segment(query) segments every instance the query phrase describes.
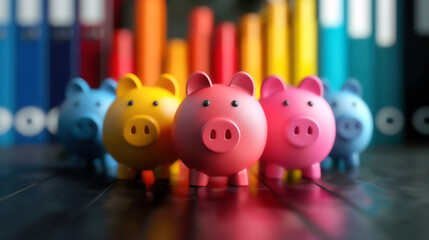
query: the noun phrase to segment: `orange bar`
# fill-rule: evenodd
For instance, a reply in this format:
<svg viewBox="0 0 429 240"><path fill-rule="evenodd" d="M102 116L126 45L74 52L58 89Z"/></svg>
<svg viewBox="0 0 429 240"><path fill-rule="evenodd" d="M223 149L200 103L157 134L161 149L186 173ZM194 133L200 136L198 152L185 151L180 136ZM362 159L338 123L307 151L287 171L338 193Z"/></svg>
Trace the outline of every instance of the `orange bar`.
<svg viewBox="0 0 429 240"><path fill-rule="evenodd" d="M262 37L261 20L258 14L250 13L245 15L241 18L240 25L240 70L248 72L254 80L256 88L256 98L259 99L262 80Z"/></svg>
<svg viewBox="0 0 429 240"><path fill-rule="evenodd" d="M174 76L177 81L179 85L179 97L183 99L186 97L186 87L188 75L188 71L187 44L185 40L181 39L172 39L168 42L167 46L166 61L166 65L165 72L170 74Z"/></svg>
<svg viewBox="0 0 429 240"><path fill-rule="evenodd" d="M211 9L207 7L195 7L191 12L189 18L188 46L189 66L189 72L190 74L196 71L203 71L210 74L210 55L212 39L214 24L214 15Z"/></svg>
<svg viewBox="0 0 429 240"><path fill-rule="evenodd" d="M155 85L155 84L162 72L162 67L166 37L166 5L165 0L136 0L135 15L136 52L136 73L144 85L151 86Z"/></svg>

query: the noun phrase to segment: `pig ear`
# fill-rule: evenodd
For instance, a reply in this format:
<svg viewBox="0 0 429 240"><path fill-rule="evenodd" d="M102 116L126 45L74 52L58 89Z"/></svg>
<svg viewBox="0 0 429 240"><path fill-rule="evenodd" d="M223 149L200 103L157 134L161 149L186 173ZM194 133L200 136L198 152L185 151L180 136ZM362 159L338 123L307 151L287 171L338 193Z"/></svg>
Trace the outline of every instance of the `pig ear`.
<svg viewBox="0 0 429 240"><path fill-rule="evenodd" d="M330 86L326 79L324 79L322 80L324 92L326 94L330 92L331 90Z"/></svg>
<svg viewBox="0 0 429 240"><path fill-rule="evenodd" d="M309 76L304 79L301 82L298 87L298 88L303 89L305 89L314 93L317 95L322 96L323 98L324 90L323 85L321 80L318 77L314 76Z"/></svg>
<svg viewBox="0 0 429 240"><path fill-rule="evenodd" d="M360 82L353 78L351 78L343 85L342 90L351 92L359 96L362 96L362 88Z"/></svg>
<svg viewBox="0 0 429 240"><path fill-rule="evenodd" d="M111 78L106 78L102 83L100 87L100 89L104 90L115 95L117 87L117 82Z"/></svg>
<svg viewBox="0 0 429 240"><path fill-rule="evenodd" d="M135 75L130 73L125 75L119 80L118 86L116 92L117 97L120 97L127 93L129 91L134 89L138 89L143 87L141 82L139 78Z"/></svg>
<svg viewBox="0 0 429 240"><path fill-rule="evenodd" d="M194 73L189 77L187 84L186 90L187 96L191 95L191 94L200 89L208 87L212 87L212 83L209 77L206 73L199 71Z"/></svg>
<svg viewBox="0 0 429 240"><path fill-rule="evenodd" d="M81 78L73 78L68 84L66 90L66 98L68 98L76 94L82 93L90 91L90 88L87 82Z"/></svg>
<svg viewBox="0 0 429 240"><path fill-rule="evenodd" d="M281 77L274 75L266 78L263 82L261 88L261 98L266 98L276 93L286 90L287 87L286 86L281 78Z"/></svg>
<svg viewBox="0 0 429 240"><path fill-rule="evenodd" d="M178 90L178 85L175 78L171 75L166 73L163 73L159 78L156 84L156 86L160 87L170 92L175 96L177 96L179 91Z"/></svg>
<svg viewBox="0 0 429 240"><path fill-rule="evenodd" d="M251 76L247 73L243 71L241 71L234 74L230 83L230 87L237 87L242 89L247 92L247 93L253 97L255 94L255 85L253 80Z"/></svg>

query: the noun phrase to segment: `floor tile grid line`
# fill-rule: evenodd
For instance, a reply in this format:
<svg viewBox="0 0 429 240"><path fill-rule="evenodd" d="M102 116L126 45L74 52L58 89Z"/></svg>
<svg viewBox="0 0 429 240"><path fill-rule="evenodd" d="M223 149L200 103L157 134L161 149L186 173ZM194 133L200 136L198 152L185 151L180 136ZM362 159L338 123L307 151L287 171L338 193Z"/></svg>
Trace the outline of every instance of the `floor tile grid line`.
<svg viewBox="0 0 429 240"><path fill-rule="evenodd" d="M192 187L191 186L190 191L192 191L192 196L190 205L191 207L191 215L190 228L189 233L190 231L190 236L185 239L196 240L197 238L195 229L196 227L196 215L198 200L197 201L198 188L194 188ZM84 217L85 213L86 212L99 200L103 198L103 196L111 190L120 180L117 180L108 186L99 194L87 204L85 206L80 214L78 214L74 217L75 221L79 221L79 217ZM141 227L142 231L141 232L141 236L146 236L149 231L147 227L151 217L153 213L149 213L147 218L145 222L143 222Z"/></svg>
<svg viewBox="0 0 429 240"><path fill-rule="evenodd" d="M282 203L287 207L291 209L306 226L314 233L319 237L326 240L331 239L328 235L314 224L310 220L306 218L304 214L291 203L287 201L275 191L267 184L266 184L260 176L252 171L250 171L258 180L260 182L266 187L278 198L279 198Z"/></svg>
<svg viewBox="0 0 429 240"><path fill-rule="evenodd" d="M335 192L324 186L320 183L318 181L312 180L311 182L320 188L341 201L348 205L359 214L365 218L379 231L390 238L392 237L376 223L373 218L357 205L340 194Z"/></svg>
<svg viewBox="0 0 429 240"><path fill-rule="evenodd" d="M19 190L5 196L1 198L0 197L0 202L4 201L10 198L28 190L35 187L40 185L47 181L49 181L59 175L57 174L55 174L53 175L43 179L40 181L32 184Z"/></svg>
<svg viewBox="0 0 429 240"><path fill-rule="evenodd" d="M84 212L86 211L99 199L110 189L115 185L116 185L117 181L115 181L108 186L99 194L87 204L84 206L83 211Z"/></svg>

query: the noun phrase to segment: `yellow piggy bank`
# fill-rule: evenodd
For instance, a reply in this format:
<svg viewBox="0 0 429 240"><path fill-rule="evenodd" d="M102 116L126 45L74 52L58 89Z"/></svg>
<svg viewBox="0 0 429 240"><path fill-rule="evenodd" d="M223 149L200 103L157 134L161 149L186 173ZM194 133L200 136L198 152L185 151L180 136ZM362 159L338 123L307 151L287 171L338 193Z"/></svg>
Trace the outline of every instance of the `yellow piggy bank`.
<svg viewBox="0 0 429 240"><path fill-rule="evenodd" d="M156 85L152 87L142 85L141 81L133 74L127 74L119 80L118 86L116 92L117 97L106 113L103 128L103 138L106 149L112 155L115 160L119 162L118 175L118 179L135 179L137 171L152 170L156 179L169 179L169 168L171 163L178 159L173 150L171 134L173 119L180 102L178 86L174 78L168 74L162 74Z"/></svg>

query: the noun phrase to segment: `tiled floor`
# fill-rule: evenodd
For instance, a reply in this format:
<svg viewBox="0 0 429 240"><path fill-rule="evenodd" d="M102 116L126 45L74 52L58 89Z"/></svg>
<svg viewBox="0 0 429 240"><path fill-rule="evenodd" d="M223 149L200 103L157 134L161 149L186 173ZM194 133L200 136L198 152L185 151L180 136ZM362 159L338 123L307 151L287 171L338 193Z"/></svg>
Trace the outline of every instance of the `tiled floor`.
<svg viewBox="0 0 429 240"><path fill-rule="evenodd" d="M147 187L139 181L119 181L83 167L73 167L59 145L23 147L0 150L0 239L232 239L244 240L259 239L429 239L429 148L419 147L382 148L370 150L363 155L361 169L352 172L336 171L325 172L322 179L315 181L303 179L295 183L282 181L261 179L252 170L249 187L228 187L222 179L215 180L206 188L188 188L185 176L179 175L173 177L170 186L163 181Z"/></svg>

